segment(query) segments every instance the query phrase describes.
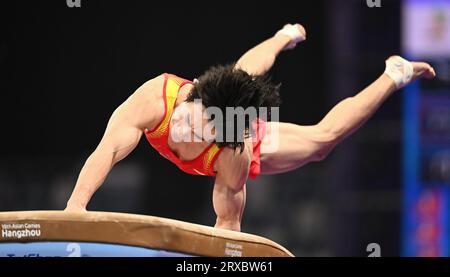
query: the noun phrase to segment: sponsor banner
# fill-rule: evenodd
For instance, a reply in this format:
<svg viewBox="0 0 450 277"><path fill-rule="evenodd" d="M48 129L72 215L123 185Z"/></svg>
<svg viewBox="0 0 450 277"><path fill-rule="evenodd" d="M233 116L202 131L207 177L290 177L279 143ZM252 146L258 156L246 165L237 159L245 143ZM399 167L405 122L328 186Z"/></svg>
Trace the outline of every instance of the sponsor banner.
<svg viewBox="0 0 450 277"><path fill-rule="evenodd" d="M0 243L0 257L189 257L189 255L167 251L150 249L121 245L95 243L73 242L32 242L28 243Z"/></svg>

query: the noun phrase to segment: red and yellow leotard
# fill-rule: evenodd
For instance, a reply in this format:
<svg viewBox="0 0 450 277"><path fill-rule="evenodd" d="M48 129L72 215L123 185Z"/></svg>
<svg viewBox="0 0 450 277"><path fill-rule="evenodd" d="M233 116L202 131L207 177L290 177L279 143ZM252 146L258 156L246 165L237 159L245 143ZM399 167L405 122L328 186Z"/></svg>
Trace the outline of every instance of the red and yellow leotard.
<svg viewBox="0 0 450 277"><path fill-rule="evenodd" d="M146 130L145 134L149 142L161 155L175 164L183 171L189 174L196 175L215 176L214 168L214 164L223 149L221 149L215 144L209 145L198 157L191 161L182 161L173 153L169 147L167 142L170 134L169 125L174 109L178 94L183 86L188 84L192 84L192 82L178 77L171 74L164 74L165 78L163 90L163 95L165 106L165 113L163 119L153 130Z"/></svg>
<svg viewBox="0 0 450 277"><path fill-rule="evenodd" d="M191 161L181 161L172 151L168 145L168 140L170 132L169 125L174 109L178 94L183 86L188 84L192 84L192 82L181 78L171 74L164 74L165 78L163 89L163 94L165 110L164 116L161 122L152 130L146 130L145 134L149 142L161 155L175 164L183 171L189 174L196 175L215 176L214 165L222 150L214 143L208 146L198 157ZM255 130L263 129L262 135L257 135L256 140L253 140L253 158L250 166L249 177L255 179L260 173L260 146L265 133L265 122L259 119L252 123Z"/></svg>

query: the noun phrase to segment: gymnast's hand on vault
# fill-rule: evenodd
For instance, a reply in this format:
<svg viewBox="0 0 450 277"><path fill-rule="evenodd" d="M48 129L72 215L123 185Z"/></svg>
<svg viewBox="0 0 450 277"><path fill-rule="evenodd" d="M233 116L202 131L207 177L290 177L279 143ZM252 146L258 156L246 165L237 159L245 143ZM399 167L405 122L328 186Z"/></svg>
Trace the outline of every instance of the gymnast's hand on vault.
<svg viewBox="0 0 450 277"><path fill-rule="evenodd" d="M71 205L67 205L64 211L67 212L87 212L86 208L79 206Z"/></svg>

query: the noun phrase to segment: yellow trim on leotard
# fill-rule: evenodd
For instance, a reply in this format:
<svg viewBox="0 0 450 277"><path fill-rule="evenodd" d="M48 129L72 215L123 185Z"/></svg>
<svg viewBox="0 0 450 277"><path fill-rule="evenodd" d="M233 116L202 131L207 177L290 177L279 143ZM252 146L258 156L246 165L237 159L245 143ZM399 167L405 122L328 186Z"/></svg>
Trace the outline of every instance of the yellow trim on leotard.
<svg viewBox="0 0 450 277"><path fill-rule="evenodd" d="M147 133L148 137L152 139L158 138L164 136L168 130L169 125L170 121L174 108L177 97L182 84L182 80L172 75L168 75L167 79L165 83L165 98L166 112L164 118L160 124L157 129Z"/></svg>

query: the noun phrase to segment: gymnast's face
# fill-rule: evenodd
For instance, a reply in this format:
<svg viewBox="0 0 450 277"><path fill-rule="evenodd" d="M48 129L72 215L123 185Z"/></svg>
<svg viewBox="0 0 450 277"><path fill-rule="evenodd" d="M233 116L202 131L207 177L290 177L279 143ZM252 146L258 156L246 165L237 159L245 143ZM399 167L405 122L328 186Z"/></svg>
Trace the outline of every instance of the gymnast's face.
<svg viewBox="0 0 450 277"><path fill-rule="evenodd" d="M209 121L203 105L199 102L184 102L176 107L172 116L171 122L170 133L173 141L178 142L197 142L195 143L205 142L210 143L214 141L214 130L212 122Z"/></svg>

